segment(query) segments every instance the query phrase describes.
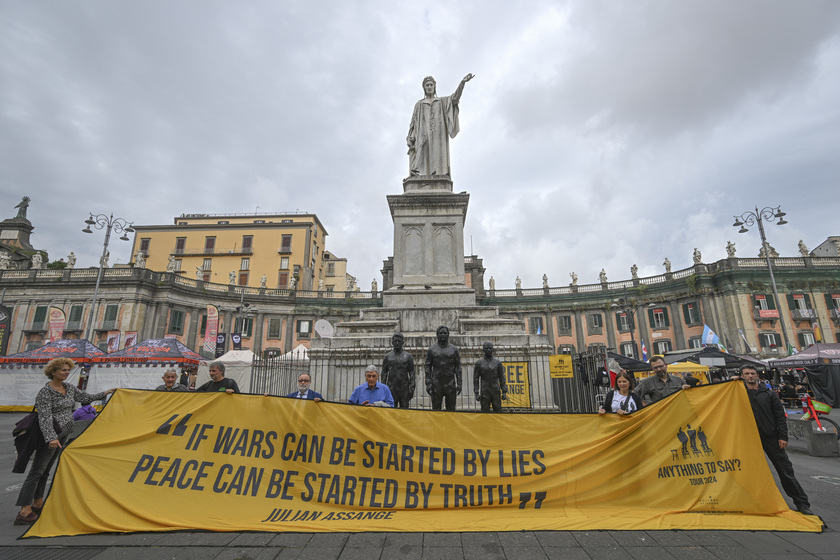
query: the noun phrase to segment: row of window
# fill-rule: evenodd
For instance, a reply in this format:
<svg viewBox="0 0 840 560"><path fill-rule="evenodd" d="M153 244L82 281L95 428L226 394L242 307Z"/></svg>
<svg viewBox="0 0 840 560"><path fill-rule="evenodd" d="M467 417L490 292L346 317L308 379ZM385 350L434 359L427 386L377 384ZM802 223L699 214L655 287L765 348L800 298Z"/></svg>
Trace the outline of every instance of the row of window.
<svg viewBox="0 0 840 560"><path fill-rule="evenodd" d="M786 294L789 310L794 311L813 312L814 308L812 303L810 294L801 293ZM777 306L773 294L753 294L754 306L756 309L765 311L770 310L777 310ZM825 293L824 296L827 309L840 309L840 294L834 293Z"/></svg>
<svg viewBox="0 0 840 560"><path fill-rule="evenodd" d="M180 310L173 309L170 314L167 332L169 334L184 335L185 312ZM253 318L248 317L234 318L233 332L238 333L247 338L252 336L253 330ZM300 319L296 321L296 327L297 339L310 338L312 329L312 320L304 319ZM268 325L268 338L282 338L281 330L283 322L283 318L269 318ZM199 330L200 335L206 331L207 318L206 314L203 313Z"/></svg>
<svg viewBox="0 0 840 560"><path fill-rule="evenodd" d="M292 241L293 236L290 234L285 234L281 236L281 242L280 253L291 253ZM242 239L241 252L246 253L252 252L253 246L253 235L243 235ZM205 253L214 253L216 246L216 236L206 236L203 251ZM186 251L187 237L177 237L174 250L174 255L182 254ZM145 255L149 255L151 238L141 238L139 248ZM317 244L313 244L313 253L317 255L318 249ZM315 229L317 238L317 227Z"/></svg>
<svg viewBox="0 0 840 560"><path fill-rule="evenodd" d="M648 315L649 323L653 329L662 329L670 327L668 309L663 307L648 308ZM686 325L700 325L701 322L698 303L690 303L682 305ZM586 321L589 334L600 334L604 326L602 313L586 313ZM619 332L628 332L635 329L634 317L623 312L615 312L616 324ZM572 315L560 315L556 317L558 335L572 335ZM543 317L531 317L531 333L544 332Z"/></svg>

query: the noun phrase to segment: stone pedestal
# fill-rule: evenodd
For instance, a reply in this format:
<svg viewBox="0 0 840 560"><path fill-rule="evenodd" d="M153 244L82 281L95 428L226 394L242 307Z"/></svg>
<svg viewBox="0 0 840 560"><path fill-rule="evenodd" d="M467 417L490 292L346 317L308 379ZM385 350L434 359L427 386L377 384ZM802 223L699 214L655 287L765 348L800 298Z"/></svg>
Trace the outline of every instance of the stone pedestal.
<svg viewBox="0 0 840 560"><path fill-rule="evenodd" d="M527 362L531 367L532 409L553 409L555 405L547 358L553 351L547 336L526 334L523 320L499 317L498 307L476 306L476 290L466 285L463 232L469 197L467 193L453 193L452 181L447 177L408 177L403 182L403 194L387 196L394 226L394 252L392 269L393 279L384 278L387 289L382 292L383 307L363 309L358 319L338 323L333 338L312 340L310 356L313 383L340 398L347 398L354 387L364 382L364 367L370 363L379 365L390 347L391 336L398 332L404 334L406 350L414 355L417 377L417 388L411 408L430 408L430 400L425 391L423 366L427 349L436 342L435 331L441 324L450 328L450 342L459 347L463 371L463 391L456 404L460 410L476 410L477 404L472 389L472 366L482 354L481 346L486 341L492 341L497 349L497 357L508 362Z"/></svg>
<svg viewBox="0 0 840 560"><path fill-rule="evenodd" d="M453 194L451 180L432 177L413 177L405 180L403 184L404 194L387 196L394 226L394 287L429 289L440 287L464 287L464 267L463 232L469 197L467 193Z"/></svg>

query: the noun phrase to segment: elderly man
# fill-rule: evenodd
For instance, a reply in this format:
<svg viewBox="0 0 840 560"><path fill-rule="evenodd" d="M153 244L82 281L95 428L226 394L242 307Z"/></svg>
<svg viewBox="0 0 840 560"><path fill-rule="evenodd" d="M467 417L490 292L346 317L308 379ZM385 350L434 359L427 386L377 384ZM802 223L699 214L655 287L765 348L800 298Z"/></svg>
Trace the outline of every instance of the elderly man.
<svg viewBox="0 0 840 560"><path fill-rule="evenodd" d="M221 362L212 362L209 367L209 373L211 380L196 389L197 392L224 392L229 394L236 393L240 393L239 387L234 379L225 378L225 365Z"/></svg>
<svg viewBox="0 0 840 560"><path fill-rule="evenodd" d="M159 386L155 389L156 391L177 392L186 392L189 390L185 386L177 382L178 376L176 370L172 368L167 369L162 377L164 384Z"/></svg>
<svg viewBox="0 0 840 560"><path fill-rule="evenodd" d="M393 349L384 356L381 372L382 383L388 386L392 393L397 407L402 408L410 408L410 400L414 397L415 387L415 363L412 355L403 349L404 337L401 333L395 333L392 337L392 345Z"/></svg>
<svg viewBox="0 0 840 560"><path fill-rule="evenodd" d="M807 495L795 477L793 466L786 453L785 449L788 443L788 432L784 407L775 392L760 384L757 371L753 366L745 365L740 368L740 376L745 384L763 449L778 473L783 489L792 500L798 511L806 515L813 515Z"/></svg>
<svg viewBox="0 0 840 560"><path fill-rule="evenodd" d="M378 371L376 365L370 365L366 368L365 375L366 382L356 387L348 401L348 403L367 406L381 406L394 407L394 401L390 389L385 385L378 381L379 377Z"/></svg>
<svg viewBox="0 0 840 560"><path fill-rule="evenodd" d="M667 364L662 356L654 356L649 360L649 364L655 374L641 381L633 391L647 403L654 403L680 390L691 388L683 380L676 376L668 374L667 369Z"/></svg>
<svg viewBox="0 0 840 560"><path fill-rule="evenodd" d="M323 400L322 394L310 389L311 379L310 375L307 373L303 373L298 376L298 390L287 395L287 397L295 398L299 399L312 400L316 402L319 402Z"/></svg>
<svg viewBox="0 0 840 560"><path fill-rule="evenodd" d="M460 394L462 389L462 373L459 350L456 346L449 344L449 329L445 326L439 326L436 332L438 342L431 345L427 352L425 363L425 377L426 389L431 398L433 410L441 410L444 400L447 411L454 411L456 406L456 396Z"/></svg>

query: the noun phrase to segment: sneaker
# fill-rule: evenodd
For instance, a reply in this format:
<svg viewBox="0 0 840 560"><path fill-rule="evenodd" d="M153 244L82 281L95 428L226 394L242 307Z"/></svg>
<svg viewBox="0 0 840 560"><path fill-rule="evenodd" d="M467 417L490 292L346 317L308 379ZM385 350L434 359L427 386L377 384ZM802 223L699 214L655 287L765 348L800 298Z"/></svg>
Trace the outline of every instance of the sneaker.
<svg viewBox="0 0 840 560"><path fill-rule="evenodd" d="M24 516L18 513L14 522L14 525L30 525L35 523L39 517L39 515L33 511L28 516Z"/></svg>

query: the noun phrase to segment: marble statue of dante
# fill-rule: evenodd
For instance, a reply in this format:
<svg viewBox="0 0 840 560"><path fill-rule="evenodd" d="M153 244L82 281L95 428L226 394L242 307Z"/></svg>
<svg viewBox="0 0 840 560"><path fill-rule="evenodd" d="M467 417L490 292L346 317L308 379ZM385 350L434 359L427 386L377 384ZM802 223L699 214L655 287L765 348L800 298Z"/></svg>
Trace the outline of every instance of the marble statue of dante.
<svg viewBox="0 0 840 560"><path fill-rule="evenodd" d="M425 96L415 104L407 137L410 176L450 176L449 138L453 138L459 133L459 102L465 84L473 78L474 74L467 74L461 81L452 96L436 97L436 82L432 76L424 77L422 84Z"/></svg>

